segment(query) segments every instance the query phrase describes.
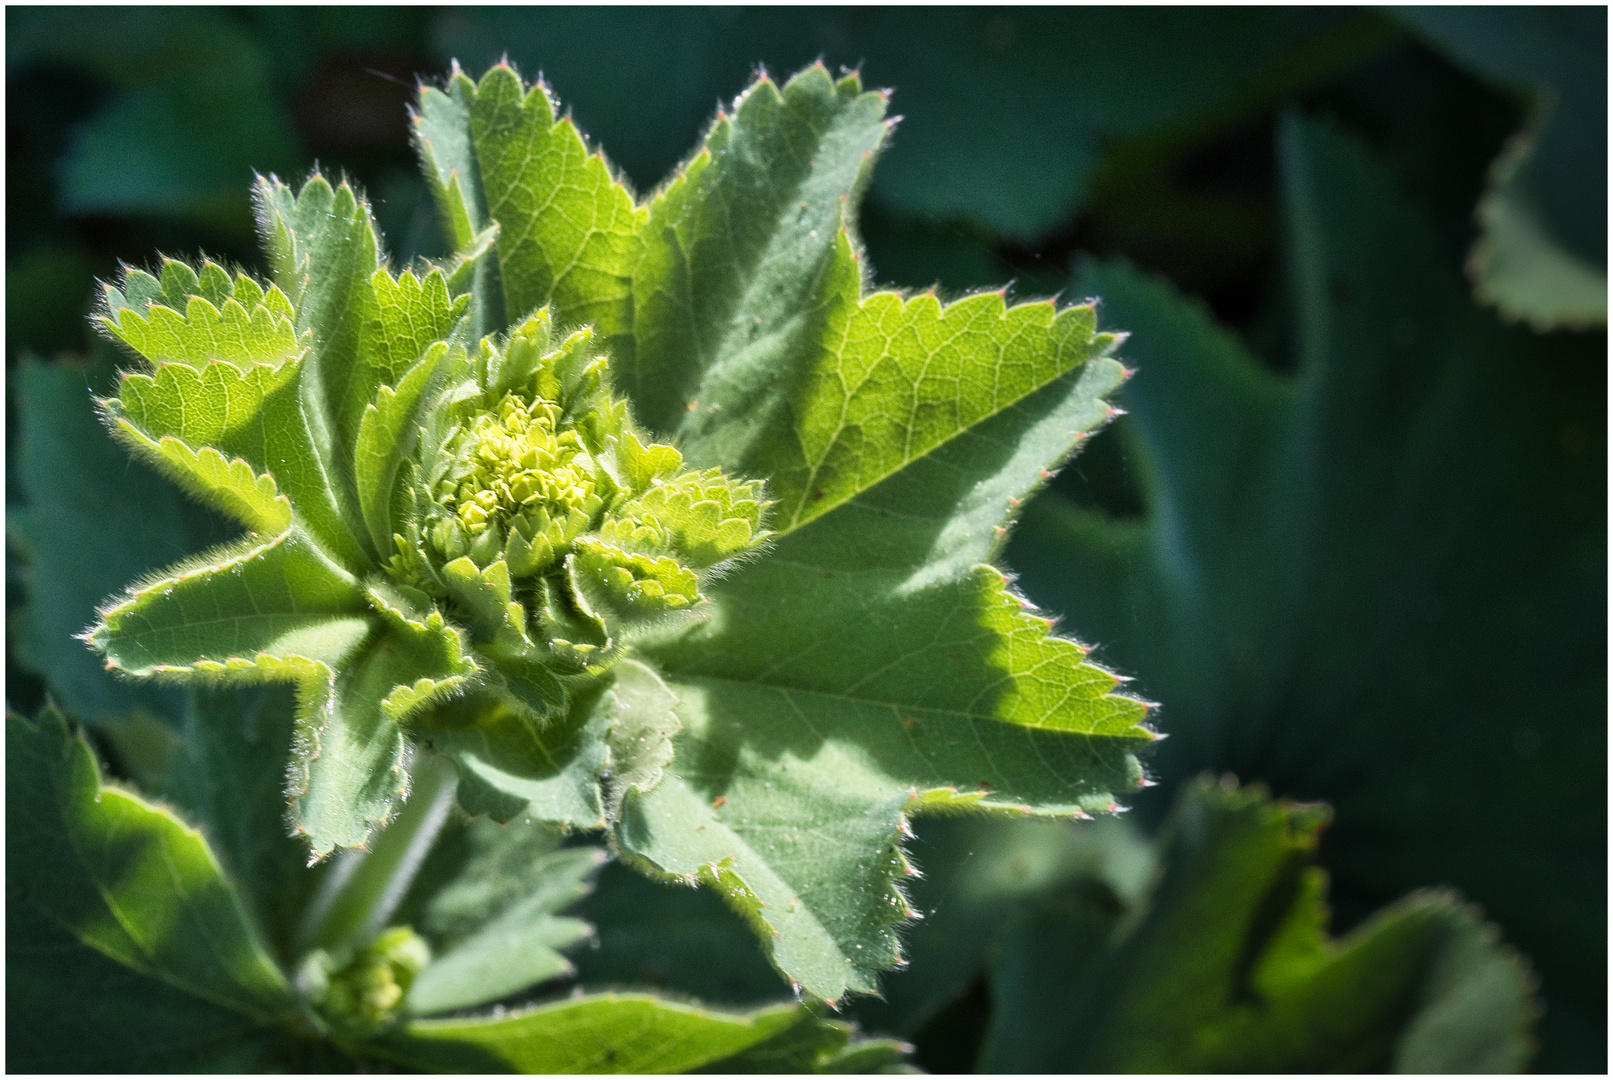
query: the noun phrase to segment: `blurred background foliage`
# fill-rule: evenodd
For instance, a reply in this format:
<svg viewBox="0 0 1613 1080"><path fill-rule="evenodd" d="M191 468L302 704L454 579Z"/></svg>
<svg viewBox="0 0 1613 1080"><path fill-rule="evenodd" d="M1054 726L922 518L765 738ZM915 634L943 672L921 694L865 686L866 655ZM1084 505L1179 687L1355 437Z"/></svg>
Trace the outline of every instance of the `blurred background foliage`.
<svg viewBox="0 0 1613 1080"><path fill-rule="evenodd" d="M145 728L179 712L164 690L112 682L71 637L120 583L228 534L100 436L84 393L110 374L85 328L96 280L161 252L259 262L246 190L253 168L297 178L316 162L361 181L397 259L440 253L442 243L409 146L405 110L416 80L509 57L529 78L542 74L639 192L650 192L759 64L782 76L817 58L890 88L903 121L866 194L861 231L880 283L957 293L1010 280L1015 295L1101 296L1104 324L1132 331L1123 416L1031 502L1006 557L1025 591L1160 707L1165 741L1128 822L1033 833L981 822L922 821L911 854L933 873L917 884L909 968L852 1010L868 1027L910 1038L928 1069L1080 1067L1077 1058L1017 1058L1013 1023L1033 989L1090 977L1090 935L1141 903L1165 811L1201 771L1225 772L1337 811L1318 848L1340 934L1414 888L1451 885L1479 904L1540 975L1539 1070L1606 1070L1606 9L688 9L188 8L7 9L8 703L31 713L47 693L100 731L115 765L139 775ZM578 959L584 983L648 982L730 1003L776 998L782 989L744 929L708 894L659 887L612 866L585 907L601 945Z"/></svg>

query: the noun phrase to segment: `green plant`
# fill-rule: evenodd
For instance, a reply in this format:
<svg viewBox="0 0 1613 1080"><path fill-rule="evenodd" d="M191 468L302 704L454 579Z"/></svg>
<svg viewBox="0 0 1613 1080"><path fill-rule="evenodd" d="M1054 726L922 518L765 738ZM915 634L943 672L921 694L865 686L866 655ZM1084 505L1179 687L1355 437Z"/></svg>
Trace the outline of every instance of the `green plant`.
<svg viewBox="0 0 1613 1080"><path fill-rule="evenodd" d="M410 999L418 1012L476 1004L434 990L445 962L386 910L436 829L429 808L447 775L469 813L607 830L613 849L652 874L714 885L756 925L781 972L816 998L834 1002L900 959L893 925L907 916L900 837L913 811L966 807L1069 816L1107 810L1142 778L1133 752L1152 741L1143 704L1111 693L1117 681L1028 612L990 565L1013 508L1110 412L1102 398L1124 375L1089 306L1008 305L1000 291L942 306L933 295L867 294L850 213L888 129L882 97L814 66L781 87L763 78L713 128L700 152L653 198L639 206L538 87L499 65L477 84L459 73L421 97L416 136L456 257L398 275L385 265L364 200L316 174L298 192L268 178L255 191L273 279L168 259L154 275L131 269L106 293L99 326L139 360L100 406L114 434L201 501L246 526L246 537L157 573L108 605L87 639L118 672L200 686L295 682L298 697L287 792L292 824L317 857L369 845L329 874L302 917L294 981L308 1018L339 1042L383 1033ZM265 974L262 1009L287 988ZM51 720L23 741L65 738Z"/></svg>
<svg viewBox="0 0 1613 1080"><path fill-rule="evenodd" d="M414 130L454 257L397 273L385 263L366 204L347 184L259 182L256 199L274 278L173 260L107 288L99 325L144 365L116 377L100 408L127 446L249 534L136 584L86 636L115 670L186 686L183 735L133 719L107 734L124 767L164 808L101 782L89 752L56 714L8 723L13 808L52 807L12 849L19 915L46 945L21 959L36 1010L23 1055L37 1066L319 1065L365 1058L442 1069L891 1068L901 1049L822 1018L817 1004L733 1015L644 996L596 995L494 1015L425 1020L516 998L572 968L561 954L589 931L559 911L586 892L602 851L561 841L555 829L603 830L612 855L655 878L711 886L749 921L777 969L815 1002L839 1003L901 960L895 924L912 916L903 839L916 813L969 810L1084 819L1141 785L1146 707L1032 612L993 565L1016 509L1113 410L1104 400L1126 376L1090 305L1008 304L1002 291L956 301L867 290L852 212L888 130L882 97L814 66L780 87L763 78L714 124L702 148L657 195L639 204L538 88L505 67L423 91ZM1156 929L1089 960L1099 982L1130 987L1089 1049L1093 1061L1189 1067L1332 1063L1303 1033L1321 1015L1367 1002L1373 969L1283 955L1254 973L1259 990L1298 988L1279 1022L1208 1013L1181 1023L1182 1040L1230 1030L1224 1055L1137 1056L1151 992L1226 976L1131 962ZM1488 1065L1516 1066L1525 1046L1527 976L1442 900L1393 915L1351 955L1383 955L1397 994L1435 994L1451 970L1499 972L1477 1012L1505 1021L1491 1044L1464 999L1453 1040ZM64 1040L56 1010L70 984L41 961L53 948L159 986L174 1038ZM1234 851L1214 875L1160 893L1226 911L1167 940L1232 941L1269 868ZM1339 1038L1350 1062L1451 1062L1451 1053L1405 1056L1421 1028L1384 1032L1369 1007ZM1315 873L1292 917L1298 952L1325 953ZM1320 817L1281 809L1300 842L1266 844L1293 880ZM292 840L276 835L272 784L288 749ZM1419 920L1474 946L1452 961L1435 932L1396 930ZM1303 1051L1260 1057L1275 1023ZM217 685L295 683L246 697ZM1257 797L1212 812L1266 815ZM231 780L258 797L232 806Z"/></svg>
<svg viewBox="0 0 1613 1080"><path fill-rule="evenodd" d="M957 803L1066 815L1106 809L1142 777L1132 752L1151 741L1142 704L1110 693L1117 682L1027 612L989 565L1011 511L1109 411L1101 398L1123 375L1089 307L1008 306L1000 292L943 306L931 295L866 294L849 212L886 133L883 97L812 67L782 88L762 79L712 129L703 148L657 196L639 207L538 87L503 67L422 92L416 138L457 256L449 264L395 276L383 265L364 201L316 175L298 192L266 179L256 193L275 281L169 261L157 276L131 271L107 294L103 326L145 361L104 405L109 424L132 448L250 531L247 540L164 571L109 606L87 639L124 673L203 682L298 681L299 719L288 797L316 856L364 843L405 797L411 740L455 761L466 810L609 829L620 851L653 872L709 881L757 921L782 971L825 1000L873 987L873 973L898 959L891 924L905 916L899 836L909 812ZM678 451L638 432L614 383L647 427L676 440Z"/></svg>

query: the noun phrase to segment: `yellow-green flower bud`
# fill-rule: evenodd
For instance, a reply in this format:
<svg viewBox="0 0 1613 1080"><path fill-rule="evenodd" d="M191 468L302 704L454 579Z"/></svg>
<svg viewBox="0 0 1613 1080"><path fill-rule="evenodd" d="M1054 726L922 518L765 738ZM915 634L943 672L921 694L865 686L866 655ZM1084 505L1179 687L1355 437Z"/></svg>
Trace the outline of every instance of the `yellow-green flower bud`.
<svg viewBox="0 0 1613 1080"><path fill-rule="evenodd" d="M484 340L473 357L461 354L457 375L425 412L411 473L413 509L389 566L397 580L425 592L470 630L471 645L491 664L488 680L526 700L561 701L567 692L558 680L592 679L614 662L622 624L689 611L701 603L700 574L758 545L766 504L759 483L733 481L718 470L686 471L677 449L651 443L633 424L625 404L610 393L606 358L596 352L592 331L580 329L558 342L545 311L518 325L504 341Z"/></svg>
<svg viewBox="0 0 1613 1080"><path fill-rule="evenodd" d="M430 946L407 926L389 928L364 947L340 949L333 953L315 949L300 966L296 984L308 1005L330 1028L346 1034L367 1035L380 1030L397 1019L411 983L430 960Z"/></svg>

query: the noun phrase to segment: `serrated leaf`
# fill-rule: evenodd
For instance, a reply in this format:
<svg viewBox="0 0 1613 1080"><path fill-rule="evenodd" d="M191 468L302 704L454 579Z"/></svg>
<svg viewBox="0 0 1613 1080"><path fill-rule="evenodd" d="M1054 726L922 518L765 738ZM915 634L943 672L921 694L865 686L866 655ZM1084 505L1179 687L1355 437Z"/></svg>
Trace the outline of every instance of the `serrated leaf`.
<svg viewBox="0 0 1613 1080"><path fill-rule="evenodd" d="M298 332L313 332L315 357L327 390L326 402L333 406L340 403L349 368L354 364L367 321L376 316L372 277L379 267L380 253L368 207L345 181L333 188L323 176L315 172L298 192L272 178L260 178L256 190L260 222L277 285L296 307Z"/></svg>
<svg viewBox="0 0 1613 1080"><path fill-rule="evenodd" d="M569 117L559 117L544 85L526 87L512 68L497 64L477 84L455 71L447 92L424 88L415 130L439 203L457 247L469 247L475 234L497 222L498 279L505 318L512 321L547 303L564 323L591 323L607 338L621 333L631 326L630 272L639 252L637 232L643 216L598 154L591 155Z"/></svg>
<svg viewBox="0 0 1613 1080"><path fill-rule="evenodd" d="M391 501L390 475L385 467L362 478L357 473L380 448L364 441L364 422L387 388L411 400L391 426L411 428L411 413L448 349L444 342L468 304L468 297L451 298L444 274L435 270L418 279L411 270L395 278L384 267L371 276L366 308L368 315L360 333L356 356L335 358L347 368L334 408L343 447L352 447L353 477L365 523L370 524L375 509L368 502L378 496ZM376 543L376 551L385 557L393 551L390 531ZM393 434L385 450L395 454L398 435Z"/></svg>
<svg viewBox="0 0 1613 1080"><path fill-rule="evenodd" d="M154 304L139 313L130 308L116 308L101 321L108 332L152 364L177 363L199 368L212 361L226 362L243 368L261 364L275 366L300 356L303 351L292 323L290 308L256 303L250 310L232 296L217 308L201 295L192 295L181 310ZM283 294L276 297L284 304Z"/></svg>
<svg viewBox="0 0 1613 1080"><path fill-rule="evenodd" d="M444 91L423 87L412 120L414 142L450 248L464 256L458 260L451 284L462 291L468 290L470 335L475 341L508 325L497 257L493 247L499 226L488 217L470 129L469 106L475 95L475 84L454 65Z"/></svg>
<svg viewBox="0 0 1613 1080"><path fill-rule="evenodd" d="M285 532L292 525L292 511L289 501L279 493L272 475L258 475L247 462L239 458L229 459L211 446L198 451L174 436L165 436L156 441L149 440L131 425L119 425L118 430L127 443L189 494L243 524L254 533L271 536Z"/></svg>
<svg viewBox="0 0 1613 1080"><path fill-rule="evenodd" d="M60 714L48 709L37 724L7 714L8 1016L31 1021L27 1031L12 1029L7 1064L14 1068L60 1069L78 1063L116 1068L143 1061L150 1067L219 1059L227 1043L294 1011L289 987L250 929L248 918L204 841L171 814L117 788L104 787L89 747L72 736ZM91 1002L67 998L74 988L95 990ZM141 1001L165 1006L147 1013Z"/></svg>
<svg viewBox="0 0 1613 1080"><path fill-rule="evenodd" d="M1358 913L1419 885L1448 882L1476 900L1540 966L1549 1007L1560 1016L1602 1014L1604 908L1605 611L1605 539L1600 510L1606 485L1601 405L1585 403L1585 365L1603 363L1602 350L1504 328L1471 304L1464 285L1422 219L1361 147L1323 124L1287 123L1279 144L1294 268L1297 371L1279 376L1174 289L1120 265L1091 264L1075 287L1104 295L1110 313L1135 331L1128 347L1140 373L1126 393L1126 435L1143 481L1144 516L1120 521L1053 496L1032 509L1010 555L1032 597L1070 612L1072 624L1172 708L1171 737L1155 760L1162 780L1180 782L1202 767L1260 776L1281 789L1329 799L1340 815L1328 841L1341 904ZM1495 790L1533 792L1500 817L1480 809ZM1558 867L1549 900L1536 887L1546 867Z"/></svg>
<svg viewBox="0 0 1613 1080"><path fill-rule="evenodd" d="M330 669L341 662L373 629L361 588L289 532L270 541L181 565L135 590L128 598L108 608L89 639L107 655L108 663L131 674L198 672L224 679L236 676L248 681L261 677L251 670L260 662Z"/></svg>
<svg viewBox="0 0 1613 1080"><path fill-rule="evenodd" d="M798 380L822 339L824 320L841 297L833 284L836 241L846 221L846 201L859 196L873 158L888 132L882 94L864 92L856 75L835 81L817 64L780 87L764 76L740 97L732 117L722 113L698 153L648 207L643 255L633 275L634 346L616 357L618 383L632 395L638 416L655 430L679 433L680 443L701 466L736 461L740 455L721 456L705 446L708 436L734 443L736 425L747 433L764 432L776 417L771 401L777 379Z"/></svg>
<svg viewBox="0 0 1613 1080"><path fill-rule="evenodd" d="M905 302L895 294L878 293L844 309L844 318L829 318L821 350L805 363L801 387L789 400L782 420L789 430L753 444L742 456L743 471L768 476L770 493L779 501L777 531L795 529L868 489L965 430L993 416L1080 365L1113 350L1114 335L1096 333L1096 318L1091 307L1073 307L1057 313L1052 302L1007 307L1002 294L986 294L945 306L928 293ZM851 259L844 236L837 251L843 264ZM843 275L847 285L856 288L855 272Z"/></svg>
<svg viewBox="0 0 1613 1080"><path fill-rule="evenodd" d="M753 290L779 273L795 328L781 347L717 364L689 347L699 336L682 331L681 375L658 379L659 394L682 377L704 380L699 407L678 428L687 454L769 478L770 493L784 492L782 538L766 559L710 586L711 616L694 629L641 643L669 675L684 725L672 771L652 793L628 795L619 832L624 848L663 872L716 885L755 926L780 969L823 999L874 988L873 974L898 958L892 926L908 913L895 881L903 871L899 832L909 809L951 802L1070 814L1112 808L1113 795L1141 779L1131 752L1153 738L1140 724L1146 706L1111 694L1116 681L1019 609L999 575L975 564L993 555L1007 514L1083 434L1108 418L1100 397L1121 375L1087 307L1056 316L1051 305L1007 311L1001 297L981 297L951 309L967 332L943 332L939 302L861 296L860 271L838 213L830 231L778 229L765 212L745 217L725 206L722 186L696 187L716 158L698 158L661 198L665 214L693 189L712 222L755 221L763 243L805 242L808 254L742 277L726 247L712 266ZM881 99L815 69L791 81L799 101L845 108L846 139L804 163L791 155L814 140L734 168L808 168L818 161L853 194L864 160L884 134ZM878 421L868 465L856 460L855 434ZM763 83L746 99L759 111L780 98ZM670 330L640 309L639 337ZM714 286L707 305L737 303ZM842 380L842 357L862 367ZM639 411L674 410L639 398ZM660 283L647 254L643 280Z"/></svg>
<svg viewBox="0 0 1613 1080"><path fill-rule="evenodd" d="M294 314L288 298L276 288L265 290L244 274L232 274L225 266L204 258L200 271L180 259L163 258L156 274L134 267L125 267L120 283L121 288L103 285L106 312L114 323L122 319L125 310L142 317L154 306L165 307L176 313L185 311L192 297L202 298L215 310L233 298L250 312L263 305L273 314L292 318Z"/></svg>
<svg viewBox="0 0 1613 1080"><path fill-rule="evenodd" d="M380 1039L373 1047L380 1055L413 1068L440 1071L568 1073L598 1072L655 1073L687 1071L735 1054L810 1016L799 1006L779 1006L747 1014L731 1014L663 1001L646 995L600 994L545 1005L499 1019L414 1021L401 1033Z"/></svg>
<svg viewBox="0 0 1613 1080"><path fill-rule="evenodd" d="M295 681L299 688L299 723L288 785L297 815L297 827L321 857L339 846L356 846L391 815L407 790L406 747L401 730L383 703L400 683L412 686L425 670L422 659L457 656L451 643L420 649L406 635L377 636L381 626L359 586L290 532L270 542L181 566L106 611L89 640L106 654L109 664L132 673L235 683Z"/></svg>
<svg viewBox="0 0 1613 1080"><path fill-rule="evenodd" d="M350 527L363 519L356 511L357 496L349 455L362 409L372 398L377 380L365 360L365 336L378 313L373 278L379 268L380 252L369 208L345 181L334 188L317 172L296 192L273 178L259 178L255 191L260 227L277 284L291 300L297 311L297 331L311 335L311 346L297 387L304 420L310 434L309 452L324 474L341 521Z"/></svg>
<svg viewBox="0 0 1613 1080"><path fill-rule="evenodd" d="M446 338L468 301L462 298L451 298L446 278L440 271L432 271L421 278L407 270L396 278L383 269L372 275L371 284L376 304L371 321L366 327L362 346L365 374L386 385L394 385L436 344ZM351 396L361 396L362 387L356 384Z"/></svg>
<svg viewBox="0 0 1613 1080"><path fill-rule="evenodd" d="M318 697L304 689L293 762L287 781L298 833L306 836L316 858L340 848L362 847L376 829L392 819L409 793L409 744L395 715L401 705L417 706L431 696L423 695L385 707L400 685L414 687L422 669L416 650L405 647L408 639L395 634L371 639L361 652L345 657L333 679Z"/></svg>
<svg viewBox="0 0 1613 1080"><path fill-rule="evenodd" d="M300 365L295 360L278 365L258 364L243 369L232 363L160 364L151 373L127 372L120 377L117 397L107 402L113 418L126 421L149 440L171 435L198 447L218 444L240 434L248 425L268 419L263 415L271 399L295 379Z"/></svg>
<svg viewBox="0 0 1613 1080"><path fill-rule="evenodd" d="M118 431L137 445L159 442L171 435L192 448L208 446L223 454L248 462L255 472L272 474L278 490L288 498L298 519L326 553L352 571L366 565L326 458L316 451L316 434L300 399L302 359L289 361L277 368L258 365L243 371L228 363L210 363L198 370L187 365L165 364L150 373L124 373L119 381L119 396L105 403L106 416Z"/></svg>
<svg viewBox="0 0 1613 1080"><path fill-rule="evenodd" d="M1311 1072L1323 1070L1512 1071L1528 1056L1528 970L1497 945L1473 913L1445 894L1413 894L1334 944L1325 935L1324 874L1309 865L1326 808L1270 802L1260 790L1236 791L1203 780L1185 792L1162 846L1163 876L1134 928L1116 931L1114 914L1089 916L1090 930L1055 904L1030 915L1009 936L993 976L997 1007L982 1066L991 1071Z"/></svg>
<svg viewBox="0 0 1613 1080"><path fill-rule="evenodd" d="M893 925L907 913L894 879L903 871L898 849L905 814L930 806L966 805L1077 815L1111 809L1114 792L1130 790L1141 778L1133 753L1151 740L1142 703L1113 694L1115 677L1084 662L1080 646L1048 636L1048 624L1021 610L999 574L981 565L1000 545L1004 519L1072 446L1110 415L1102 399L1123 374L1116 362L1099 357L1060 376L777 542L769 557L708 587L714 613L702 626L641 645L664 667L684 724L671 773L653 793L627 800L621 832L623 847L670 873L712 880L763 929L763 941L782 970L825 999L872 988L874 973L898 957Z"/></svg>

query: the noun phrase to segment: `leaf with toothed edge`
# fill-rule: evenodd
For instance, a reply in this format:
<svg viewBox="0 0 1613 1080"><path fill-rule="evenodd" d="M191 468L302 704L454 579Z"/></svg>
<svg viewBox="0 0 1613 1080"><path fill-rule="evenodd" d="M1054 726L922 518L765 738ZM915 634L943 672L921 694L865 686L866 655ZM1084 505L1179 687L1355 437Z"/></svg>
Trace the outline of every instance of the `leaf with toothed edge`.
<svg viewBox="0 0 1613 1080"><path fill-rule="evenodd" d="M542 83L527 87L508 65L499 64L474 83L456 68L445 91L423 87L415 129L430 183L455 248L468 249L482 230L497 222L499 230L496 248L502 311L510 322L541 306L550 305L563 323L592 323L606 338L620 334L631 324L630 271L637 258L642 212L599 155L590 153L569 117L558 117L554 101Z"/></svg>
<svg viewBox="0 0 1613 1080"><path fill-rule="evenodd" d="M1115 677L1085 662L1083 648L1050 635L990 567L1014 507L1084 438L1113 415L1103 399L1125 376L1090 307L1008 306L1000 292L944 306L933 297L865 296L851 210L888 131L883 97L815 65L780 86L762 77L714 125L701 149L647 206L631 276L631 333L611 338L615 375L651 427L673 434L692 463L765 479L777 507L774 549L700 586L712 603L691 627L640 631L633 647L661 668L676 699L672 757L659 784L624 790L617 835L624 852L649 871L715 884L757 927L780 969L822 999L875 988L874 974L897 958L893 925L909 914L895 881L905 870L898 839L908 812L972 806L1066 816L1108 810L1142 779L1133 752L1151 742L1143 703L1114 694ZM520 205L504 192L516 133L536 161L553 122L550 98L499 66L477 85L461 75L424 96L416 132L456 246L496 220L504 299L512 298L511 270L542 281L542 267L523 262L510 218L479 207ZM586 724L524 734L510 716L462 735L448 731L474 804L505 815L546 805L568 767L542 753L516 774L492 764L522 742L571 746ZM620 604L599 544L579 566L601 605ZM599 820L592 788L567 819ZM496 105L501 124L476 126L471 117ZM622 589L634 588L636 571L621 566Z"/></svg>
<svg viewBox="0 0 1613 1080"><path fill-rule="evenodd" d="M713 437L726 445L767 429L775 418L757 394L780 381L803 378L802 360L823 338L823 323L844 296L844 282L832 282L840 231L850 224L846 208L865 186L874 156L889 134L883 93L864 92L855 74L835 82L821 64L805 70L780 88L764 75L738 99L732 114L721 113L697 153L649 204L642 257L633 276L635 317L632 352L616 356L618 382L632 395L638 415L655 430L678 433L681 448L703 466L721 463L705 446Z"/></svg>
<svg viewBox="0 0 1613 1080"><path fill-rule="evenodd" d="M741 460L809 461L822 488L760 469L783 499L781 537L768 557L711 586L712 614L701 626L639 645L665 669L684 725L670 775L657 790L628 798L619 832L624 849L665 872L715 883L758 927L778 966L814 994L831 1000L875 988L874 973L898 958L893 925L910 914L895 882L906 867L898 848L908 813L971 806L1027 813L1083 814L1114 809L1114 796L1142 780L1133 753L1154 739L1142 722L1146 705L1114 694L1115 677L1085 662L1083 649L1048 633L983 562L996 555L1008 516L1075 444L1113 415L1103 399L1124 378L1109 336L1096 334L1091 308L1007 307L990 295L944 309L931 299L859 298L855 269L838 273L847 295L832 349L817 351L820 376L776 395L794 430L744 444ZM889 426L859 449L859 412ZM843 233L836 252L844 267L852 255Z"/></svg>

